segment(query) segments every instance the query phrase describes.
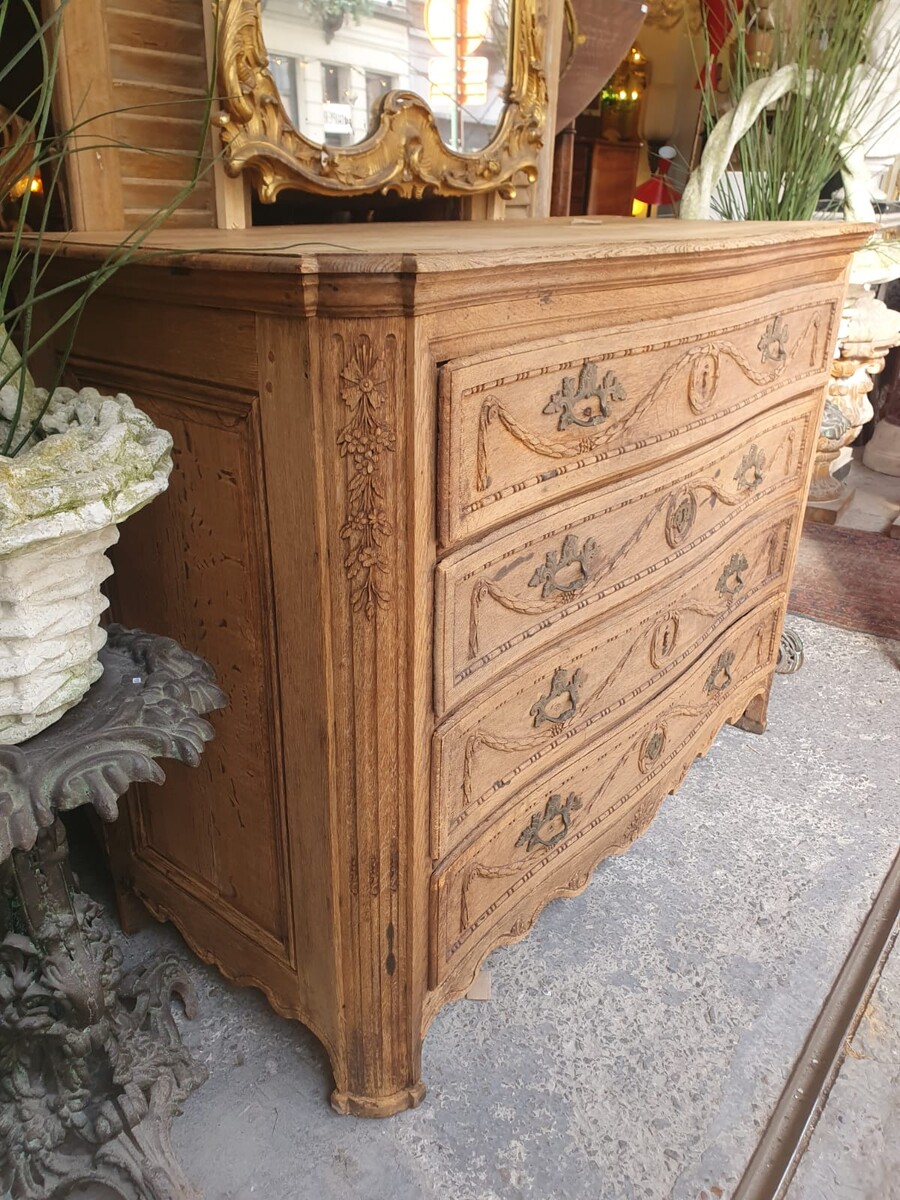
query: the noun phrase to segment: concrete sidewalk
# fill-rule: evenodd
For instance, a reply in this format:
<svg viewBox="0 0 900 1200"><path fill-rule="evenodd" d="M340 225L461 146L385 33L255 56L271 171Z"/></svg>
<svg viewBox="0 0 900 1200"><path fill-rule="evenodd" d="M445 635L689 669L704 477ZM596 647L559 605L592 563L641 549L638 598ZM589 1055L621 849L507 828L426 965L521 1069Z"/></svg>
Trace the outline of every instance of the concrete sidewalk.
<svg viewBox="0 0 900 1200"><path fill-rule="evenodd" d="M550 904L527 940L492 955L493 1000L459 1002L439 1014L426 1041L424 1075L429 1093L421 1109L378 1124L337 1116L327 1106L331 1080L326 1057L311 1033L274 1015L256 991L234 988L193 958L170 928L153 928L128 942L129 959L172 946L190 962L199 987L202 1015L185 1029L185 1039L212 1072L175 1126L174 1143L186 1172L212 1200L650 1200L719 1200L733 1193L798 1053L898 848L900 645L795 619L806 644L806 665L798 675L776 679L768 734L760 738L728 728L639 842L625 855L601 865L583 896ZM885 1200L896 1183L897 1075L895 1058L881 1075L884 1096L872 1107L859 1104L860 1085L837 1088L789 1200ZM872 1192L844 1183L839 1159L859 1145L883 1152L893 1136L893 1184L872 1172ZM884 1013L898 1013L896 962Z"/></svg>

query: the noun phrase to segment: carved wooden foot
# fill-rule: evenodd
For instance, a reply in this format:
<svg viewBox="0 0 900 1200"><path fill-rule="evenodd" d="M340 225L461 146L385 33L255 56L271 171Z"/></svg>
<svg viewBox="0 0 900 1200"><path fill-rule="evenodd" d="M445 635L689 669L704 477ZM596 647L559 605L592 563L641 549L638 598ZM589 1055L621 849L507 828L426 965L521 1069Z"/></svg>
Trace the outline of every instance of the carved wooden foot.
<svg viewBox="0 0 900 1200"><path fill-rule="evenodd" d="M334 1090L331 1096L331 1106L340 1114L371 1118L386 1118L416 1107L421 1103L425 1095L425 1086L421 1082L413 1086L385 1096L362 1096Z"/></svg>
<svg viewBox="0 0 900 1200"><path fill-rule="evenodd" d="M769 699L769 689L753 698L740 718L733 722L736 727L748 732L760 735L764 733L767 727L767 711Z"/></svg>
<svg viewBox="0 0 900 1200"><path fill-rule="evenodd" d="M55 1200L59 1197L103 1195L128 1200L200 1200L173 1157L168 1130L183 1100L207 1078L207 1072L183 1046L171 1012L172 998L180 995L189 1018L195 1014L195 993L177 961L170 957L123 975L119 950L113 946L98 905L75 888L68 861L65 833L59 818L39 836L32 851L16 851L0 871L0 1189L9 1189L14 1200Z"/></svg>
<svg viewBox="0 0 900 1200"><path fill-rule="evenodd" d="M804 659L804 650L802 640L799 635L793 630L786 629L782 632L781 643L775 671L781 674L789 674L794 673L802 667Z"/></svg>

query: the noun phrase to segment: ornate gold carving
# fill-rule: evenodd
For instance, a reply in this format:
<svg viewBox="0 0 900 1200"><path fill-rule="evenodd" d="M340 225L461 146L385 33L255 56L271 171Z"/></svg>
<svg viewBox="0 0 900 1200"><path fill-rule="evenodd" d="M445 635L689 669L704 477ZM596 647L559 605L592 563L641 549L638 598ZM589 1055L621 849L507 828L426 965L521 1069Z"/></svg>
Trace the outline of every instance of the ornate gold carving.
<svg viewBox="0 0 900 1200"><path fill-rule="evenodd" d="M702 30L703 18L701 7L701 0L648 0L648 11L645 21L645 25L668 31L672 30L683 20L694 34Z"/></svg>
<svg viewBox="0 0 900 1200"><path fill-rule="evenodd" d="M431 108L413 92L392 91L384 99L377 127L363 143L341 149L312 142L293 127L268 68L268 54L263 38L259 0L216 0L219 34L218 76L222 110L218 118L226 168L233 176L250 169L261 200L272 203L284 188L298 188L324 195L355 195L378 191L418 198L429 192L446 195L465 195L496 190L508 198L514 197L516 180L535 181L538 155L544 140L548 95L543 68L543 28L535 0L512 0L510 7L510 59L506 106L492 141L481 151L469 155L452 151L442 142Z"/></svg>
<svg viewBox="0 0 900 1200"><path fill-rule="evenodd" d="M383 472L383 456L394 450L394 433L379 417L389 386L384 360L376 352L368 335L359 335L341 373L340 397L351 411L351 418L339 433L337 441L341 455L351 461L352 466L347 489L348 517L341 529L341 536L347 543L344 565L351 583L352 604L355 611L362 610L371 621L377 609L388 602L387 569L383 549L394 531L385 513L385 486Z"/></svg>
<svg viewBox="0 0 900 1200"><path fill-rule="evenodd" d="M626 400L625 390L618 376L611 370L606 371L601 381L597 381L597 363L588 360L584 362L579 373L577 385L574 376L564 376L559 390L553 394L542 411L548 415L560 414L557 429L562 432L573 425L585 428L601 425L610 415L610 401L621 402ZM592 411L590 403L594 398L599 402L596 414ZM583 404L584 408L575 408Z"/></svg>

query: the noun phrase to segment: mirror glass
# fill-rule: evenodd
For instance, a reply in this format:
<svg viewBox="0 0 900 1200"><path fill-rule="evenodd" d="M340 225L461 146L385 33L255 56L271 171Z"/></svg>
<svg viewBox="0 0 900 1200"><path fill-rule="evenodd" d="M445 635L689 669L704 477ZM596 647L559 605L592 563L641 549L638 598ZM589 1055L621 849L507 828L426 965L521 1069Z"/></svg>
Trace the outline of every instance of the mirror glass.
<svg viewBox="0 0 900 1200"><path fill-rule="evenodd" d="M343 148L364 141L377 124L383 98L391 90L411 91L425 99L434 113L443 142L451 149L474 154L490 142L504 111L509 61L509 9L514 0L261 0L263 31L271 70L285 109L299 132L316 143Z"/></svg>

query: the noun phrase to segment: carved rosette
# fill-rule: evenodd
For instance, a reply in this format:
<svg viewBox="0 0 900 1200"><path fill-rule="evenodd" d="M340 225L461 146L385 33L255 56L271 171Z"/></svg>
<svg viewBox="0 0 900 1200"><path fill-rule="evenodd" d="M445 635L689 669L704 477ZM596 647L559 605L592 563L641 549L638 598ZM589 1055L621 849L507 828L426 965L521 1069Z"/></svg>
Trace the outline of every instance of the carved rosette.
<svg viewBox="0 0 900 1200"><path fill-rule="evenodd" d="M341 373L340 397L351 412L351 418L341 430L337 439L341 455L350 461L351 471L347 491L348 517L340 530L346 545L344 565L351 584L352 606L371 620L377 609L389 601L387 565L383 548L394 532L386 514L383 458L395 448L394 433L380 417L388 390L387 368L383 358L378 355L367 335L361 335L356 341Z"/></svg>
<svg viewBox="0 0 900 1200"><path fill-rule="evenodd" d="M518 179L534 182L538 155L544 141L548 94L543 67L543 26L534 0L514 0L510 6L511 49L507 103L493 139L483 150L469 155L452 151L443 143L433 113L425 101L413 92L393 91L384 98L378 125L364 142L345 148L332 148L309 140L293 126L268 67L268 55L263 36L259 0L217 0L219 51L218 79L222 110L218 117L227 170L234 176L251 169L261 200L272 203L283 188L299 188L325 195L357 195L380 190L418 199L430 191L445 195L464 195L495 190L512 199Z"/></svg>

